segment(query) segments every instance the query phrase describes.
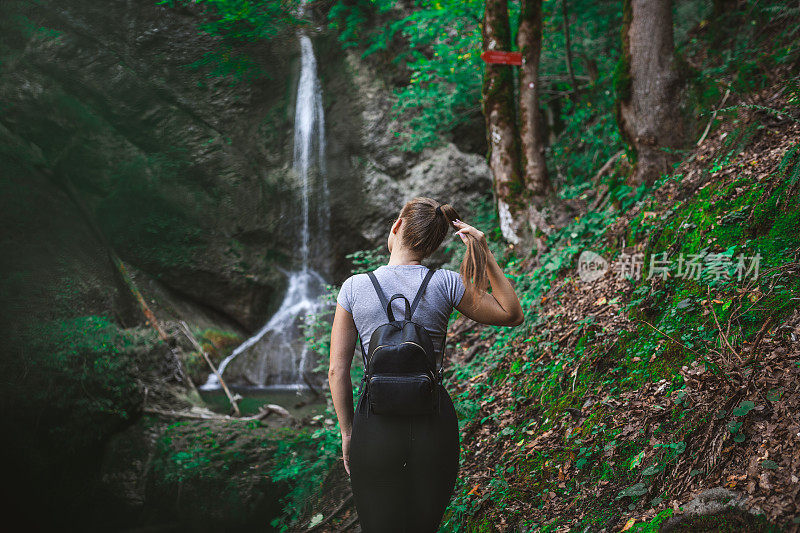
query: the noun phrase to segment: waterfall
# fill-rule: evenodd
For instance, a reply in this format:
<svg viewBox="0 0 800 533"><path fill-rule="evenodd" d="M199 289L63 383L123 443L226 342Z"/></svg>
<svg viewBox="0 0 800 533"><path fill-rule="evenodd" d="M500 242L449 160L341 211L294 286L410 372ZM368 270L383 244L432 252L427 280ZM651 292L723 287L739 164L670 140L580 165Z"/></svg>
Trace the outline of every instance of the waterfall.
<svg viewBox="0 0 800 533"><path fill-rule="evenodd" d="M301 68L296 97L293 168L301 184L302 198L300 241L301 265L299 270L285 273L288 278L288 287L279 309L257 333L239 346L221 362L218 371L221 376L230 365L238 366L234 378L248 385L260 387L271 386L297 388L304 387L303 374L311 369L300 322L320 310L319 296L323 293L325 281L310 265L311 228L310 209L312 193L320 199L315 202L318 211L314 216L319 234L327 235L330 221L329 192L325 164L325 130L321 88L317 73L317 64L311 40L303 30L298 33L301 56ZM201 389L207 390L219 388L217 377L212 373ZM299 16L306 14L304 2L300 7ZM312 174L317 175L319 184L312 182ZM327 240L317 237L315 241L327 244ZM316 166L316 173L311 172Z"/></svg>

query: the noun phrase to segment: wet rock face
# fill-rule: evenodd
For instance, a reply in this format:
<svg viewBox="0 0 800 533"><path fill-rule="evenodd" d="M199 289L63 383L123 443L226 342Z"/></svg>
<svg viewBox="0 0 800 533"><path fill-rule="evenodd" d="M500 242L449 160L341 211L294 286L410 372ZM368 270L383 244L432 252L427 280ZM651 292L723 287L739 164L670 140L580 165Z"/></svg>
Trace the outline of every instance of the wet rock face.
<svg viewBox="0 0 800 533"><path fill-rule="evenodd" d="M52 169L54 178L50 195L56 198L60 184L69 179L119 256L197 304L219 311L246 329L258 328L286 282L274 265L290 263L294 253L292 205L296 203L296 185L286 162L291 149L291 93L285 89L291 80L294 40L287 40L280 55L268 48L250 51L256 62L264 65L269 77L231 85L229 79L206 77L207 70L186 67L221 51L219 39L197 30L203 18L195 11L164 8L147 1L102 3L77 1L3 4L4 17L17 21L3 37L3 75L0 84L3 121L14 141L29 150L23 157L25 170L33 174L39 165Z"/></svg>
<svg viewBox="0 0 800 533"><path fill-rule="evenodd" d="M415 196L428 196L456 207L464 219L469 220L468 204L477 198L491 196L491 175L484 155L464 152L453 142L415 154L397 150L400 143L393 132L402 129L402 125L392 120L393 95L390 87L352 50L336 52L344 57L345 79L326 87L338 96L337 104L329 113L333 130L345 130L341 124L359 119L361 128L349 128L357 137L348 137L351 169L360 177L360 187L350 190L340 190L338 194L341 220L335 234L342 235L345 243L352 246L351 250L385 246L389 230L404 204ZM349 105L341 106L344 96L349 95ZM478 125L482 135L482 120ZM340 273L345 277L350 271Z"/></svg>

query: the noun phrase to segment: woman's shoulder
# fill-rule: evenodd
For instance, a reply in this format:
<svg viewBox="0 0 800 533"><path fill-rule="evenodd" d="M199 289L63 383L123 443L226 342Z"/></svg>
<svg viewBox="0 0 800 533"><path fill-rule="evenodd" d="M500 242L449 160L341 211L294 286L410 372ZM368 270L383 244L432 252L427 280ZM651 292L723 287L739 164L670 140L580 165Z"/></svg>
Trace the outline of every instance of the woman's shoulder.
<svg viewBox="0 0 800 533"><path fill-rule="evenodd" d="M368 276L367 273L356 273L349 276L342 282L342 286L356 284L363 279L367 279Z"/></svg>
<svg viewBox="0 0 800 533"><path fill-rule="evenodd" d="M440 279L451 281L450 280L462 279L461 278L460 272L451 269L443 268L438 268L437 271Z"/></svg>
<svg viewBox="0 0 800 533"><path fill-rule="evenodd" d="M444 294L446 299L450 305L455 306L459 303L464 293L466 288L459 272L454 270L444 268L440 268L439 286Z"/></svg>

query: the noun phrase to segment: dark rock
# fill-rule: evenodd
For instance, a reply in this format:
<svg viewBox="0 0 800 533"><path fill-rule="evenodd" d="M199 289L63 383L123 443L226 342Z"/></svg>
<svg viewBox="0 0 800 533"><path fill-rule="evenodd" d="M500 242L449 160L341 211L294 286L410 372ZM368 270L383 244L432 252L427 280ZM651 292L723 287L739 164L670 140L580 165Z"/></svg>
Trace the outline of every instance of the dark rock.
<svg viewBox="0 0 800 533"><path fill-rule="evenodd" d="M721 487L716 487L702 492L683 507L683 513L669 518L662 523L659 531L663 533L676 532L766 532L779 531L773 526L768 524L758 509L747 507L745 496Z"/></svg>

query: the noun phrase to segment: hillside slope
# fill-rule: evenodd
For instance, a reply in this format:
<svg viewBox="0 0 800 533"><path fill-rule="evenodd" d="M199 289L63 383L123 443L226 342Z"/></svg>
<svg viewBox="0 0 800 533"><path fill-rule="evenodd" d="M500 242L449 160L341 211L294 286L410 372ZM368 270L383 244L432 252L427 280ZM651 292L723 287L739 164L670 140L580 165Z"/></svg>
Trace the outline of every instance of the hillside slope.
<svg viewBox="0 0 800 533"><path fill-rule="evenodd" d="M518 328L482 327L461 316L451 325L446 385L458 408L462 436L462 465L455 495L441 525L444 531L617 531L621 530L760 531L796 528L800 511L800 425L796 417L800 401L800 317L796 295L800 293L800 201L800 122L788 115L771 112L766 107L797 111L791 90L771 87L724 115L710 136L650 190L609 189L614 175L593 191L604 210L589 212L552 238L538 265L506 256L502 260L526 310L526 322ZM358 531L345 473L338 462L298 523L309 525L331 515L317 531ZM608 269L596 281L583 281L577 269L580 253L589 250L608 260ZM629 168L623 157L613 173L622 176ZM692 259L701 269L686 270ZM652 259L655 275L648 279Z"/></svg>
<svg viewBox="0 0 800 533"><path fill-rule="evenodd" d="M623 203L619 216L591 213L566 230L538 269L516 274L529 310L530 330L497 332L484 341L463 333L457 339L456 358L477 350L486 356L461 366L451 382L467 412L462 433L464 456L460 491L451 508L449 526L454 530L527 530L536 524L546 530L619 530L631 521L660 523L704 490L720 487L739 494L744 509L760 510L771 523L795 527L800 509L800 436L796 414L800 400L800 316L796 297L800 284L798 212L800 122L747 108L722 126L649 195L634 203ZM594 250L611 263L603 276L592 282L582 281L576 269L580 251ZM785 93L773 89L756 96L755 104L784 107ZM680 253L688 263L696 253L702 270L678 273ZM752 516L740 512L738 530L761 530ZM728 501L734 494L718 491L711 497ZM641 254L641 277L635 274L635 254ZM759 269L746 273L760 252ZM741 253L745 266L740 280L737 266ZM665 280L657 267L670 267ZM626 266L624 253L634 264Z"/></svg>

